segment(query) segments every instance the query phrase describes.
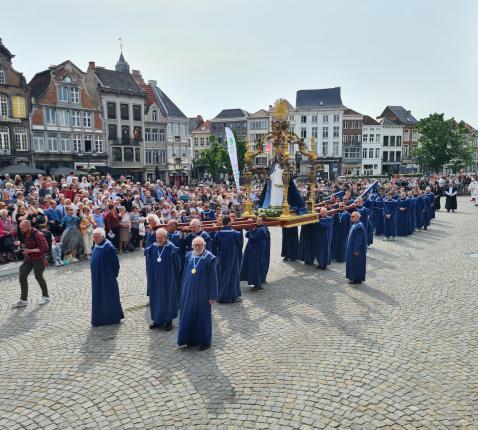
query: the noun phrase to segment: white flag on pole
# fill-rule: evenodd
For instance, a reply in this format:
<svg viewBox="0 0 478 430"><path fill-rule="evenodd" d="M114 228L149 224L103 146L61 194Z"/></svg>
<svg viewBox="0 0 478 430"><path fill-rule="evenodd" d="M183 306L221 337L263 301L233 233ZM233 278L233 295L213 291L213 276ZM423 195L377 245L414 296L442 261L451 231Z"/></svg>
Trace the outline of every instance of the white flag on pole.
<svg viewBox="0 0 478 430"><path fill-rule="evenodd" d="M239 170L237 154L237 148L235 139L234 135L232 131L229 127L225 127L226 136L227 142L227 147L229 156L231 163L233 174L237 189L240 187L239 182Z"/></svg>

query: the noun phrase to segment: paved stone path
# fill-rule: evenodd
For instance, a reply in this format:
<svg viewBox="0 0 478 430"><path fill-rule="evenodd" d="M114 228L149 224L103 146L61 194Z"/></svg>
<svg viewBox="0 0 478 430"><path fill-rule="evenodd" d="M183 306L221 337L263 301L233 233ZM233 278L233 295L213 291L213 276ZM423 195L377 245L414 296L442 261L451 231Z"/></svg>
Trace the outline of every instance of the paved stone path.
<svg viewBox="0 0 478 430"><path fill-rule="evenodd" d="M0 280L0 429L49 429L260 428L428 428L478 428L478 260L469 255L478 251L477 221L478 210L460 197L458 214L440 212L430 231L391 242L376 240L369 253L367 283L357 287L345 282L343 264L334 264L325 272L297 263L283 263L280 258L280 231L274 230L270 282L260 294L243 289L244 303L214 306L213 348L204 352L176 348L176 332L149 331L143 257L137 253L122 257L120 285L126 320L117 327L90 328L90 280L87 262L47 271L46 276L53 302L43 307L38 306L39 288L32 277L29 307L13 311L7 306L18 298L19 288L16 278Z"/></svg>

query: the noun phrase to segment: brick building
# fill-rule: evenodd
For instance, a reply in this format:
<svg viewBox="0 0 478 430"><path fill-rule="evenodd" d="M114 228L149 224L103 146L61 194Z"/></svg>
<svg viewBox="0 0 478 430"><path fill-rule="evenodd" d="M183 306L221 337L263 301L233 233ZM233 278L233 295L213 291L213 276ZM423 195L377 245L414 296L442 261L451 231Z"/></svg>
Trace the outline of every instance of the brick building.
<svg viewBox="0 0 478 430"><path fill-rule="evenodd" d="M342 175L360 175L362 154L362 137L363 115L351 109L346 108L343 113L343 117L342 122L343 126L342 135Z"/></svg>

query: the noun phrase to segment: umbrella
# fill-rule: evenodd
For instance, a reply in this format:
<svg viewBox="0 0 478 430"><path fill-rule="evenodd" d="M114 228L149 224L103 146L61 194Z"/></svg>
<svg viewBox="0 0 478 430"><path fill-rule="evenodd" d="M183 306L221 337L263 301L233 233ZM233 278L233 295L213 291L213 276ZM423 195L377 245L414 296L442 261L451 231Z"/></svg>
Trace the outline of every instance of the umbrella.
<svg viewBox="0 0 478 430"><path fill-rule="evenodd" d="M46 171L32 167L24 163L20 163L18 164L10 165L0 168L0 176L3 176L7 174L12 175L35 175L40 174L44 175Z"/></svg>

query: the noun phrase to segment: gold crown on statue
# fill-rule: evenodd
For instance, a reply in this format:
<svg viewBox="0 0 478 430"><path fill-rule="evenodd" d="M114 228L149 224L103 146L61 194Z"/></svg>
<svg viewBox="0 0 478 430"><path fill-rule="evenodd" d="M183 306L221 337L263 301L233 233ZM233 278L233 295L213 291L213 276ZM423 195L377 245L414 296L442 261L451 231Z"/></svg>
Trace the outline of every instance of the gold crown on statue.
<svg viewBox="0 0 478 430"><path fill-rule="evenodd" d="M276 119L281 120L286 120L288 115L289 109L288 102L284 99L279 99L275 101L273 108L273 114Z"/></svg>

